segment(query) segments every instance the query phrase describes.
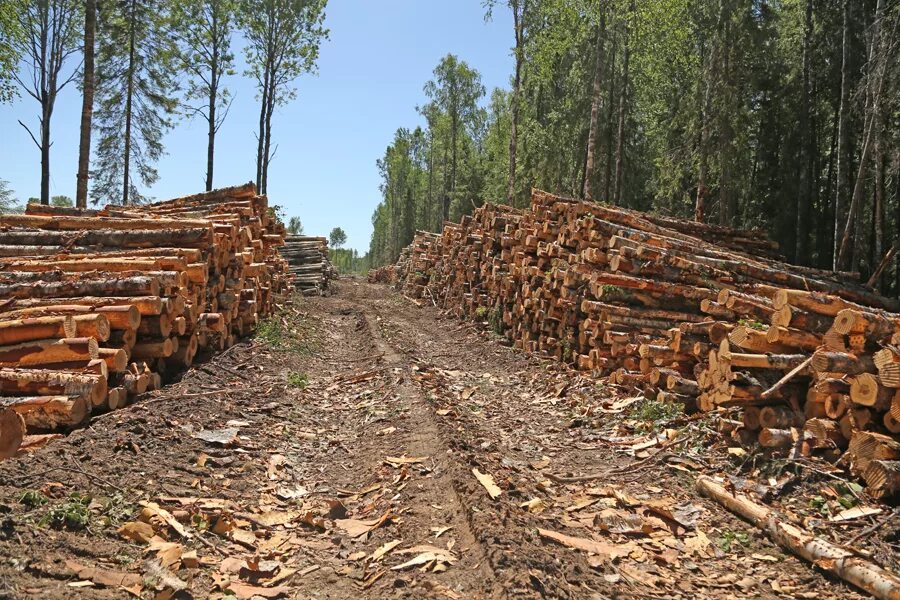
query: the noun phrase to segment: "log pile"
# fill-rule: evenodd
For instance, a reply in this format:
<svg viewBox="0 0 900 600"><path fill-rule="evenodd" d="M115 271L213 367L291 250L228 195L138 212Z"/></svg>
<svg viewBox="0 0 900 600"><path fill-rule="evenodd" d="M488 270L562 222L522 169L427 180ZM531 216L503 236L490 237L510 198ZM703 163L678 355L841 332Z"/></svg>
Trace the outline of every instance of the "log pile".
<svg viewBox="0 0 900 600"><path fill-rule="evenodd" d="M288 262L290 271L293 275L293 282L296 289L304 295L321 295L327 291L330 280L336 278L336 272L330 261L328 253L328 244L326 238L297 235L288 235L283 246L279 250L280 254Z"/></svg>
<svg viewBox="0 0 900 600"><path fill-rule="evenodd" d="M900 321L898 301L880 296L856 282L858 276L784 264L777 260L777 245L763 234L668 218L564 198L535 190L530 210L485 205L458 223L446 223L441 235L417 233L405 268L398 273L403 291L413 299L430 296L457 316L486 320L513 345L607 376L611 383L641 389L665 401L677 401L690 410L708 411L737 406L743 408L744 426L734 434L777 451L816 453L835 459L846 449L856 472L868 480L874 496L897 494L899 449L897 418L900 414Z"/></svg>
<svg viewBox="0 0 900 600"><path fill-rule="evenodd" d="M0 458L14 454L26 435L71 428L85 421L93 413L120 408L145 391L159 388L164 378L190 365L199 352L222 350L254 330L260 318L273 312L275 295L289 290L289 272L276 248L283 243L284 229L269 212L266 197L257 195L253 183L144 206L113 206L91 211L29 204L27 215L0 215Z"/></svg>

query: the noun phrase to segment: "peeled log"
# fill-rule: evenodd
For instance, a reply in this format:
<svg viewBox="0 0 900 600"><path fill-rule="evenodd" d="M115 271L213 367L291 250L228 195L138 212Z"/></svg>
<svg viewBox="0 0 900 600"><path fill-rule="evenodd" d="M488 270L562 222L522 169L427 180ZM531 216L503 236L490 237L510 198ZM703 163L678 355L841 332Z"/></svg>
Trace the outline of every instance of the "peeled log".
<svg viewBox="0 0 900 600"><path fill-rule="evenodd" d="M98 340L98 342L103 342L108 340L110 336L111 330L108 318L102 313L87 314L74 316L73 319L76 325L76 333L74 337L92 337Z"/></svg>
<svg viewBox="0 0 900 600"><path fill-rule="evenodd" d="M0 321L0 344L6 345L35 340L54 338L67 338L76 337L75 323L72 316L49 316L45 317L28 318Z"/></svg>
<svg viewBox="0 0 900 600"><path fill-rule="evenodd" d="M770 538L779 545L791 552L882 600L900 600L900 577L860 557L856 554L815 537L804 530L789 523L786 517L762 505L755 503L745 495L733 492L706 475L697 479L697 487L701 492L769 534Z"/></svg>
<svg viewBox="0 0 900 600"><path fill-rule="evenodd" d="M141 314L137 307L129 304L117 306L93 307L86 304L57 304L59 305L37 306L27 307L0 313L0 319L13 319L29 317L58 316L70 315L75 316L89 314L93 312L104 314L109 322L109 328L114 329L134 329L139 325Z"/></svg>
<svg viewBox="0 0 900 600"><path fill-rule="evenodd" d="M0 397L0 407L9 407L22 417L28 429L45 430L51 430L63 427L73 427L83 422L89 414L90 406L87 400L82 396L53 395L53 396L13 397Z"/></svg>
<svg viewBox="0 0 900 600"><path fill-rule="evenodd" d="M0 459L6 458L15 455L24 438L26 429L25 423L22 417L16 411L6 408L0 409Z"/></svg>
<svg viewBox="0 0 900 600"><path fill-rule="evenodd" d="M128 359L128 352L121 348L100 348L98 352L99 358L105 362L110 372L120 372L127 369Z"/></svg>
<svg viewBox="0 0 900 600"><path fill-rule="evenodd" d="M60 362L85 361L99 357L97 340L93 338L65 338L59 339L36 340L15 345L5 346L0 346L0 366L12 366L33 367Z"/></svg>
<svg viewBox="0 0 900 600"><path fill-rule="evenodd" d="M173 351L173 343L171 338L166 338L163 340L145 340L135 344L132 350L131 355L132 359L166 358L172 355Z"/></svg>

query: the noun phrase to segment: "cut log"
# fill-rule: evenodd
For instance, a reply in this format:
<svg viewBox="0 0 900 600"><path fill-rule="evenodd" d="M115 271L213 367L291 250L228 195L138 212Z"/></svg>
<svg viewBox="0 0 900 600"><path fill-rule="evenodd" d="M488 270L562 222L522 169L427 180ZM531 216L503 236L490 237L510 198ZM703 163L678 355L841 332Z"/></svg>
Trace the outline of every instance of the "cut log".
<svg viewBox="0 0 900 600"><path fill-rule="evenodd" d="M0 408L0 460L10 457L15 455L19 448L24 438L26 430L26 426L22 417L14 410L7 408Z"/></svg>
<svg viewBox="0 0 900 600"><path fill-rule="evenodd" d="M66 338L60 339L36 340L8 346L0 346L0 366L7 367L11 366L34 367L60 362L85 361L99 357L98 344L95 338Z"/></svg>
<svg viewBox="0 0 900 600"><path fill-rule="evenodd" d="M900 496L900 461L871 460L862 474L867 484L867 492L875 498L884 499L894 498Z"/></svg>
<svg viewBox="0 0 900 600"><path fill-rule="evenodd" d="M72 316L52 316L18 319L0 321L0 344L7 345L36 340L55 338L69 338L76 337L76 331L75 322Z"/></svg>
<svg viewBox="0 0 900 600"><path fill-rule="evenodd" d="M50 430L73 427L78 425L85 421L90 411L90 403L82 396L55 395L51 396L16 397L0 397L0 408L9 408L19 414L25 423L28 430Z"/></svg>
<svg viewBox="0 0 900 600"><path fill-rule="evenodd" d="M1 368L0 373L0 393L8 396L12 395L35 396L77 395L82 396L92 402L97 399L105 397L107 389L107 382L105 378L96 375L38 370Z"/></svg>

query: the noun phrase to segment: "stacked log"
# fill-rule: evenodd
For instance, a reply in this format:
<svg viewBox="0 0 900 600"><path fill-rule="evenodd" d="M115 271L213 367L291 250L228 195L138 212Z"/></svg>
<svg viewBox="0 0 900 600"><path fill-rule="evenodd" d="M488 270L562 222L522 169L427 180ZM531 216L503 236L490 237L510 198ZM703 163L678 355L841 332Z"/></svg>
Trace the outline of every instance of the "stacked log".
<svg viewBox="0 0 900 600"><path fill-rule="evenodd" d="M447 223L440 235L419 233L411 246L408 267L399 274L405 293L414 298L432 296L437 304L462 317L485 320L511 344L608 377L610 383L642 389L663 400L683 403L687 409L710 411L722 407L745 406L744 427L736 434L776 451L796 447L805 452L822 452L836 458L858 430L882 435L896 441L893 386L899 378L897 344L898 303L861 286L853 273L834 273L778 262L777 245L762 234L656 216L559 197L535 190L529 210L487 205L456 223ZM882 480L898 458L884 442L874 454ZM865 468L851 449L859 473ZM844 355L821 357L822 349ZM833 418L823 407L828 398Z"/></svg>
<svg viewBox="0 0 900 600"><path fill-rule="evenodd" d="M14 453L24 436L74 427L85 421L90 414L121 407L145 391L159 387L164 378L190 365L199 352L224 349L254 330L260 318L272 313L276 294L289 290L289 269L275 249L283 243L284 227L269 213L266 197L257 195L253 183L143 206L112 206L90 211L30 204L26 215L0 215L0 457Z"/></svg>
<svg viewBox="0 0 900 600"><path fill-rule="evenodd" d="M290 272L293 276L293 282L296 289L304 295L322 295L327 291L330 281L336 277L336 272L328 256L328 244L326 238L297 235L288 235L283 246L279 250L280 254L288 262Z"/></svg>

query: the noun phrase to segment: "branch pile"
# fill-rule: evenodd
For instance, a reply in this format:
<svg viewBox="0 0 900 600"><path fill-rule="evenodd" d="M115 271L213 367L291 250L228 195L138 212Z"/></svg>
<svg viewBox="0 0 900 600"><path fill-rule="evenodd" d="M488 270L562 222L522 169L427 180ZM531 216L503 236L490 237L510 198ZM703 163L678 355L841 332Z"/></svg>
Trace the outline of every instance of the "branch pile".
<svg viewBox="0 0 900 600"><path fill-rule="evenodd" d="M503 206L483 206L459 223L446 223L442 234L417 234L401 280L405 293L416 300L427 295L459 316L486 320L514 346L608 376L611 383L641 389L664 401L682 402L688 410L708 411L735 406L743 408L744 427L734 434L777 451L823 454L835 460L848 448L854 470L867 479L873 495L885 496L898 493L900 390L900 319L897 300L884 298L857 283L856 276L789 265L776 260L778 246L758 231L743 231L598 205L534 191L529 211Z"/></svg>
<svg viewBox="0 0 900 600"><path fill-rule="evenodd" d="M284 237L283 226L269 214L266 197L257 195L253 183L144 206L108 206L100 211L30 205L26 215L0 215L0 457L14 455L26 433L42 434L79 425L93 413L119 408L141 393L161 386L164 377L190 365L200 350L220 351L254 330L260 318L273 312L275 294L290 288L286 262L276 252Z"/></svg>
<svg viewBox="0 0 900 600"><path fill-rule="evenodd" d="M288 235L285 239L284 246L279 249L281 256L285 258L289 265L289 269L292 274L295 288L305 295L320 295L327 291L330 280L336 278L336 272L328 257L328 246L326 238L296 235Z"/></svg>

